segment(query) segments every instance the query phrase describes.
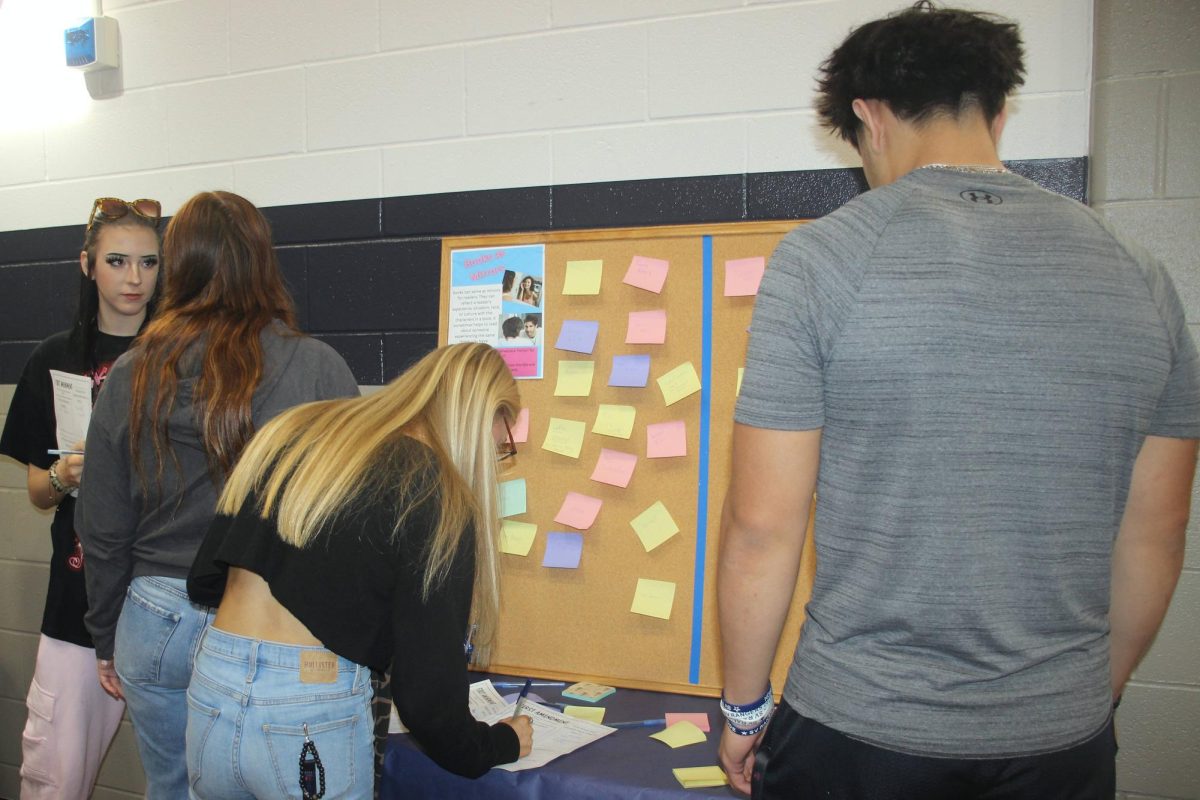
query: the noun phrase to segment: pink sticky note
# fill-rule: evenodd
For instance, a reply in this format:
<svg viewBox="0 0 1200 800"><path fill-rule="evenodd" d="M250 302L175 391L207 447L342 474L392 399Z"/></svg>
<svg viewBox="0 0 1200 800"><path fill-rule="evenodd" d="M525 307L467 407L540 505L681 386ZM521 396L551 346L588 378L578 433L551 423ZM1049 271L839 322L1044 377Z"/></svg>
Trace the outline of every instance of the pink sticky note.
<svg viewBox="0 0 1200 800"><path fill-rule="evenodd" d="M608 449L602 449L596 466L591 476L592 480L624 488L628 486L637 461L637 455Z"/></svg>
<svg viewBox="0 0 1200 800"><path fill-rule="evenodd" d="M538 347L512 347L510 348L499 348L498 352L507 364L514 378L524 378L537 377Z"/></svg>
<svg viewBox="0 0 1200 800"><path fill-rule="evenodd" d="M625 344L665 344L667 317L665 308L657 310L629 312Z"/></svg>
<svg viewBox="0 0 1200 800"><path fill-rule="evenodd" d="M765 272L765 259L761 257L727 260L726 265L724 296L752 296L756 295L762 278Z"/></svg>
<svg viewBox="0 0 1200 800"><path fill-rule="evenodd" d="M528 408L521 408L517 417L511 428L514 443L526 443L528 440L530 417L530 412Z"/></svg>
<svg viewBox="0 0 1200 800"><path fill-rule="evenodd" d="M573 492L568 492L561 506L553 521L581 530L586 530L592 526L602 505L602 500Z"/></svg>
<svg viewBox="0 0 1200 800"><path fill-rule="evenodd" d="M664 284L669 270L669 261L635 255L632 259L629 267L623 279L624 283L656 293L661 293Z"/></svg>
<svg viewBox="0 0 1200 800"><path fill-rule="evenodd" d="M706 733L710 732L710 726L708 714L703 712L668 712L664 714L666 727L669 727L674 724L681 721L687 721L691 722L698 727L701 731Z"/></svg>
<svg viewBox="0 0 1200 800"><path fill-rule="evenodd" d="M647 458L653 458L687 456L686 426L683 420L647 425Z"/></svg>

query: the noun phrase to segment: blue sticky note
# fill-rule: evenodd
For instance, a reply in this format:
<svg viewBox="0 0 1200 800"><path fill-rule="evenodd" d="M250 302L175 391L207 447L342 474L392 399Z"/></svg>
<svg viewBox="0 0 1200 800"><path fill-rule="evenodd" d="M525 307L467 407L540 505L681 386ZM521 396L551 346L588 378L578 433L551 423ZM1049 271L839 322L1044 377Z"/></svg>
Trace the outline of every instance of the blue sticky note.
<svg viewBox="0 0 1200 800"><path fill-rule="evenodd" d="M564 320L560 333L555 345L556 349L589 354L593 352L600 322L594 321Z"/></svg>
<svg viewBox="0 0 1200 800"><path fill-rule="evenodd" d="M526 503L527 490L525 478L499 482L500 494L499 500L502 518L525 513L527 508Z"/></svg>
<svg viewBox="0 0 1200 800"><path fill-rule="evenodd" d="M647 383L650 369L650 355L622 355L613 357L612 369L608 382L608 386L629 387L645 387Z"/></svg>
<svg viewBox="0 0 1200 800"><path fill-rule="evenodd" d="M548 532L545 553L542 566L547 567L576 569L579 565L583 542L583 534L572 532Z"/></svg>

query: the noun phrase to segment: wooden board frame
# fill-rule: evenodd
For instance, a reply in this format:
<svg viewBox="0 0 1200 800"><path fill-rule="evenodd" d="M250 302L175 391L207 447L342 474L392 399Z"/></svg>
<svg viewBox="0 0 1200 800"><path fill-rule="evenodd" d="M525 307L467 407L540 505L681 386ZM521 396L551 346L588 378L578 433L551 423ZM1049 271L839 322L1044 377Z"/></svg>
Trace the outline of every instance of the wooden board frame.
<svg viewBox="0 0 1200 800"><path fill-rule="evenodd" d="M534 546L527 557L503 555L501 627L489 671L572 681L585 679L617 686L712 696L719 694L721 683L714 581L721 507L729 477L729 448L739 369L742 365L754 298L722 295L725 261L771 255L777 242L800 220L521 233L443 239L439 343L447 341L452 251L534 244L545 245L544 320L544 377L519 382L523 405L531 409L530 436L504 480L524 477L529 488L526 513L513 518L538 525ZM605 501L596 523L584 533L584 553L578 570L541 567L546 532L574 530L552 521L567 491L579 492ZM782 688L798 635L815 568L814 548L806 546L790 613L772 671L773 685ZM682 532L647 553L628 522L656 500L663 501ZM676 591L670 620L662 620L629 612L638 577L674 581ZM685 458L646 459L645 425L680 418L686 423L688 454ZM572 459L540 448L551 416L586 422L588 432L579 459ZM666 308L669 331L664 345L624 345L628 311ZM589 480L601 447L639 455L630 487L623 489ZM602 291L596 296L562 296L562 279L568 260L604 260ZM650 353L651 377L644 390L606 386L612 355ZM594 360L592 393L585 398L553 396L559 361ZM702 391L666 407L655 379L688 360L701 376ZM621 282L634 255L668 260L671 270L660 295ZM633 405L638 415L629 441L590 432L600 403ZM600 333L592 356L554 349L564 319L600 321Z"/></svg>

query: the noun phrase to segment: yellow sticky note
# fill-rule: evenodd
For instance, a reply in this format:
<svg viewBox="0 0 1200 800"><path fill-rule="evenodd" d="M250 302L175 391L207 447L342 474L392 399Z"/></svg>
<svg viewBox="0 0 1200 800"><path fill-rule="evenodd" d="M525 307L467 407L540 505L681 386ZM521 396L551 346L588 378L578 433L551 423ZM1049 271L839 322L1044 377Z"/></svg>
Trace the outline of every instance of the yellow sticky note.
<svg viewBox="0 0 1200 800"><path fill-rule="evenodd" d="M551 417L542 448L572 458L578 458L582 447L583 440L586 430L586 422L555 418Z"/></svg>
<svg viewBox="0 0 1200 800"><path fill-rule="evenodd" d="M562 710L565 715L586 720L598 724L602 724L605 713L605 707L586 707L570 705L566 705Z"/></svg>
<svg viewBox="0 0 1200 800"><path fill-rule="evenodd" d="M737 381L736 385L735 396L740 396L740 392L742 385L744 374L745 369L743 367L739 367L737 373Z"/></svg>
<svg viewBox="0 0 1200 800"><path fill-rule="evenodd" d="M554 394L555 396L578 397L587 397L590 393L594 370L594 361L585 361L563 360L558 362L558 378Z"/></svg>
<svg viewBox="0 0 1200 800"><path fill-rule="evenodd" d="M689 361L678 366L657 379L658 384L663 395L664 401L668 406L700 390L701 386L699 379L693 364Z"/></svg>
<svg viewBox="0 0 1200 800"><path fill-rule="evenodd" d="M636 415L635 406L600 404L597 413L596 419L593 425L592 432L601 435L627 439L631 437Z"/></svg>
<svg viewBox="0 0 1200 800"><path fill-rule="evenodd" d="M662 501L658 501L636 517L630 523L648 553L676 534L680 530L666 508Z"/></svg>
<svg viewBox="0 0 1200 800"><path fill-rule="evenodd" d="M729 782L726 774L717 766L678 768L673 769L674 775L684 789L703 788L713 788L725 785Z"/></svg>
<svg viewBox="0 0 1200 800"><path fill-rule="evenodd" d="M603 260L567 261L562 295L598 295L600 291L603 266Z"/></svg>
<svg viewBox="0 0 1200 800"><path fill-rule="evenodd" d="M665 743L674 748L700 743L706 741L706 735L694 723L684 720L669 726L662 731L651 735L650 738L656 739Z"/></svg>
<svg viewBox="0 0 1200 800"><path fill-rule="evenodd" d="M503 520L501 525L500 546L501 552L521 556L527 556L533 544L537 528L535 524L510 520Z"/></svg>
<svg viewBox="0 0 1200 800"><path fill-rule="evenodd" d="M663 581L639 578L630 612L666 620L670 618L676 586L674 582Z"/></svg>

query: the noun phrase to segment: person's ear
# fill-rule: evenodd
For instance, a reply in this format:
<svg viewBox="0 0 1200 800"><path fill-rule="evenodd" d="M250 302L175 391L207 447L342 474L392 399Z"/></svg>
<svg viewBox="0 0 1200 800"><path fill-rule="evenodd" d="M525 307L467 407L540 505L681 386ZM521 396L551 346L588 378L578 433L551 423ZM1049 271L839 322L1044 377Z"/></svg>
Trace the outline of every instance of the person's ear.
<svg viewBox="0 0 1200 800"><path fill-rule="evenodd" d="M873 152L881 152L886 141L886 135L883 117L882 101L857 98L852 101L852 111L861 123L858 132L858 148L860 153L865 146Z"/></svg>
<svg viewBox="0 0 1200 800"><path fill-rule="evenodd" d="M998 146L999 141L1007 122L1007 106L1005 103L1001 108L991 123L990 128L991 137L993 144Z"/></svg>
<svg viewBox="0 0 1200 800"><path fill-rule="evenodd" d="M80 265L83 275L87 277L91 277L89 270L89 263L88 254L86 250L80 252Z"/></svg>

